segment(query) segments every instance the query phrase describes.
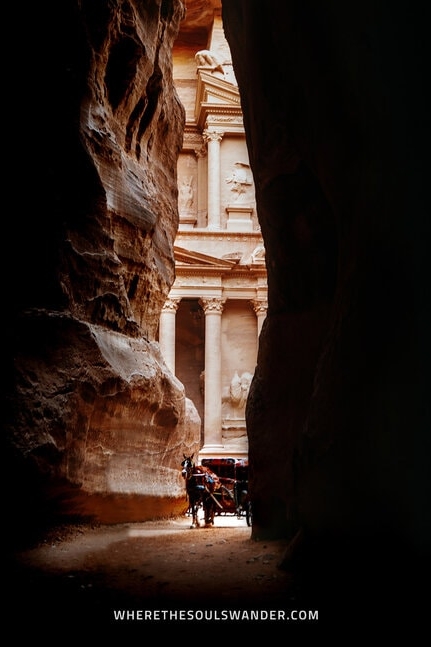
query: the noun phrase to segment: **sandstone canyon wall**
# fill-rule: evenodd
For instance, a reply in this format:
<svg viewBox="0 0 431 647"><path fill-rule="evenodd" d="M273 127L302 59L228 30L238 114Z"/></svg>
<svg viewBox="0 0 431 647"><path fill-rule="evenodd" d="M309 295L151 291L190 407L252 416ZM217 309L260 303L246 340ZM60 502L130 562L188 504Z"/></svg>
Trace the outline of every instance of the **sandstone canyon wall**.
<svg viewBox="0 0 431 647"><path fill-rule="evenodd" d="M298 564L320 583L319 568L332 578L336 566L352 574L385 571L376 584L399 580L416 554L425 555L429 548L429 404L428 222L424 184L429 127L425 97L422 17L413 4L400 8L397 3L227 0L222 3L224 25L238 81L268 270L269 310L261 335L258 360L247 408L254 538L281 536L294 539L285 562L290 569ZM176 160L185 119L172 86L170 52L184 10L180 1L67 1L26 8L19 42L25 44L26 65L17 64L8 90L13 147L14 213L8 216L7 243L9 255L4 253L5 355L5 431L9 518L26 531L53 510L110 521L141 519L183 506L177 468L178 455L197 447L199 422L179 383L168 373L154 340L160 309L174 278L172 247L177 225ZM189 2L196 15L214 3Z"/></svg>
<svg viewBox="0 0 431 647"><path fill-rule="evenodd" d="M223 0L223 22L239 86L259 216L265 244L268 275L268 313L261 335L258 361L247 405L254 537L286 536L292 539L286 555L286 568L300 568L322 587L326 596L336 572L342 579L337 596L368 581L365 598L398 589L414 558L429 556L429 411L426 394L429 357L429 307L425 232L429 232L423 172L428 128L423 49L425 38L417 8L396 3L295 1L259 3L242 0Z"/></svg>
<svg viewBox="0 0 431 647"><path fill-rule="evenodd" d="M160 311L174 279L173 244L178 224L176 164L183 137L184 113L173 86L171 51L185 9L180 1L130 2L49 2L33 8L24 16L22 37L29 55L28 83L17 69L14 81L14 119L28 124L17 137L17 149L28 151L17 218L12 216L8 231L13 246L15 274L6 287L8 310L5 455L9 469L10 515L27 534L47 519L76 517L103 521L140 520L178 513L185 509L185 490L180 474L181 454L199 450L200 419L192 403L185 398L183 385L170 373L155 341Z"/></svg>

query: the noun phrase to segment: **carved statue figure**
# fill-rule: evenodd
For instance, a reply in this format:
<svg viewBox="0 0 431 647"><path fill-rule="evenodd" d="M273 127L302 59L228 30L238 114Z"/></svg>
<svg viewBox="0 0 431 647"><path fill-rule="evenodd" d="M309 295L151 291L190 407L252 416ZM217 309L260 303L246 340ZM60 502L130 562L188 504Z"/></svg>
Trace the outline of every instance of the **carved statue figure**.
<svg viewBox="0 0 431 647"><path fill-rule="evenodd" d="M246 402L248 395L252 378L252 373L244 372L240 377L236 371L231 381L230 388L230 400L232 404L237 407L245 407Z"/></svg>
<svg viewBox="0 0 431 647"><path fill-rule="evenodd" d="M195 59L198 67L203 67L210 68L212 72L219 71L224 75L224 71L223 67L221 63L215 54L209 50L199 50L195 55Z"/></svg>
<svg viewBox="0 0 431 647"><path fill-rule="evenodd" d="M234 167L235 167L232 173L226 180L227 184L232 184L231 191L237 194L235 201L240 201L249 188L253 183L249 176L249 165L242 162L235 162Z"/></svg>
<svg viewBox="0 0 431 647"><path fill-rule="evenodd" d="M194 201L194 190L192 184L193 180L192 176L184 177L179 188L179 208L181 212L188 211L192 209Z"/></svg>

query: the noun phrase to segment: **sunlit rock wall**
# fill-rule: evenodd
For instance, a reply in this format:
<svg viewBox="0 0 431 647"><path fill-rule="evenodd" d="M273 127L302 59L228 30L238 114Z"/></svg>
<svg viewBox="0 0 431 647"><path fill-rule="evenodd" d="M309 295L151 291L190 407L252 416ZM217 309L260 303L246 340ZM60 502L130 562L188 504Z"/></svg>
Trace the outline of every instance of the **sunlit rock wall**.
<svg viewBox="0 0 431 647"><path fill-rule="evenodd" d="M171 52L185 8L178 0L148 2L75 1L42 4L23 16L23 32L35 91L31 98L17 70L14 86L15 121L24 125L17 133L16 148L27 155L17 217L11 216L10 239L18 268L6 286L6 299L9 304L6 393L7 398L5 439L13 492L11 513L30 526L45 517L83 516L109 522L163 516L185 510L185 493L179 467L184 453L199 450L200 420L192 404L185 398L184 389L167 368L155 342L160 311L174 279L173 243L178 225L176 167L184 125L184 111L173 88Z"/></svg>

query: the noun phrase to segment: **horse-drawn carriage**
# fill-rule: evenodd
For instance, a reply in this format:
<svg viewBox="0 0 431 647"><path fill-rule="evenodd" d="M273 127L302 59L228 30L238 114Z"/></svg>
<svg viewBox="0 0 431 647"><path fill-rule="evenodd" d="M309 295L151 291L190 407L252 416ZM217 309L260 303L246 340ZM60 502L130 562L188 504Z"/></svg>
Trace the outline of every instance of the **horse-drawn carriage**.
<svg viewBox="0 0 431 647"><path fill-rule="evenodd" d="M212 525L214 521L214 516L222 514L233 514L240 518L245 517L248 526L252 526L252 515L251 504L248 489L248 463L247 459L223 458L212 458L202 459L200 467L194 463L192 457L184 457L182 474L186 481L186 488L189 501L189 509L193 517L192 526L198 526L197 511L202 504L205 516L205 525Z"/></svg>
<svg viewBox="0 0 431 647"><path fill-rule="evenodd" d="M248 462L246 459L224 458L209 458L207 459L202 459L201 464L214 472L219 477L221 484L220 493L215 497L219 499L221 506L216 509L216 514L228 513L236 514L238 518L245 516L248 525L251 525L251 505L248 490Z"/></svg>

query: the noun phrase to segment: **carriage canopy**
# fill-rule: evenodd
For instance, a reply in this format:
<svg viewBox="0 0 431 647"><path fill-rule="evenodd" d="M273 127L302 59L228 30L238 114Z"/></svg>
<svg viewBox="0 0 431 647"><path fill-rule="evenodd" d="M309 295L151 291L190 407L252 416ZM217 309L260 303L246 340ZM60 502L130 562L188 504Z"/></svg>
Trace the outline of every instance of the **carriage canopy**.
<svg viewBox="0 0 431 647"><path fill-rule="evenodd" d="M205 458L207 459L202 459L201 464L210 469L222 479L232 479L236 481L248 481L248 459L226 458Z"/></svg>

